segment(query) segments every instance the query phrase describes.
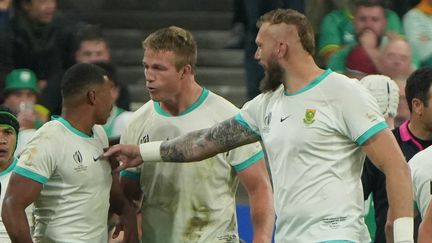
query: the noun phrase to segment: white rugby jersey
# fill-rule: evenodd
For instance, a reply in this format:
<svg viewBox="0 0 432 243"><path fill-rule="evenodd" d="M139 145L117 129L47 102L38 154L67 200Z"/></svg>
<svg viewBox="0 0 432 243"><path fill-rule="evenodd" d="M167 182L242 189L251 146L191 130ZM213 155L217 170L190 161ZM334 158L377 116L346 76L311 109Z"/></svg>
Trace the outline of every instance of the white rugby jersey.
<svg viewBox="0 0 432 243"><path fill-rule="evenodd" d="M273 92L260 95L245 105L236 117L239 123L261 136L268 158L273 181L276 214L277 215L275 242L317 242L337 240L346 240L356 242L370 242L368 233L363 217L364 202L361 181L361 174L365 155L359 146L387 126L379 111L376 101L358 81L328 70L296 93L290 94L284 91L283 85Z"/></svg>
<svg viewBox="0 0 432 243"><path fill-rule="evenodd" d="M259 143L253 143L199 162L185 163L168 163L162 162L156 163L144 162L140 167L123 171L120 175L139 179L144 197L141 209L142 213L142 242L151 243L171 243L188 242L214 243L239 242L235 206L235 194L239 183L235 172L245 169L263 157L263 153ZM203 88L200 98L186 110L178 116L172 116L162 110L158 102L149 101L142 107L136 111L121 138L121 143L128 144L139 144L151 141L167 140L195 130L207 128L219 122L234 116L239 111L236 107L221 97Z"/></svg>
<svg viewBox="0 0 432 243"><path fill-rule="evenodd" d="M1 215L2 206L7 187L10 179L11 173L18 161L15 157L13 161L3 172L0 172L1 193L0 198L0 213ZM0 216L0 242L5 243L10 243L11 241L5 227L3 223L3 220ZM33 229L34 222L33 215L33 204L31 204L25 210L30 229Z"/></svg>
<svg viewBox="0 0 432 243"><path fill-rule="evenodd" d="M93 126L93 135L89 136L72 127L65 119L59 117L42 126L28 144L20 157L14 172L18 174L43 184L43 188L39 197L34 203L35 209L35 231L33 237L35 242L45 242L83 243L93 242L98 243L107 242L107 221L110 190L112 182L111 169L108 161L96 159L103 152L103 148L108 146L108 139L101 126Z"/></svg>
<svg viewBox="0 0 432 243"><path fill-rule="evenodd" d="M412 157L409 161L409 165L411 169L412 178L413 182L413 187L414 199L416 206L420 213L422 218L424 217L429 204L432 197L432 191L431 187L432 181L432 148L431 146L419 152Z"/></svg>

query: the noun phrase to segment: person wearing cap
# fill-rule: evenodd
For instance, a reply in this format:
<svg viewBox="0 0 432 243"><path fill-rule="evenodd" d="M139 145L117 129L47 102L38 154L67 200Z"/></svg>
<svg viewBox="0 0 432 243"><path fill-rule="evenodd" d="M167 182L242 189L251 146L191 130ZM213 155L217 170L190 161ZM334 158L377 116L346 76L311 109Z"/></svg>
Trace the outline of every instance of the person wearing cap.
<svg viewBox="0 0 432 243"><path fill-rule="evenodd" d="M10 109L4 106L0 106L0 181L1 185L0 190L0 212L6 190L12 171L17 163L17 159L14 155L17 143L17 137L19 133L20 127L17 119ZM3 223L2 219L0 219L0 242L11 242L8 235ZM32 205L26 208L26 214L31 228L33 225L32 215L33 209Z"/></svg>
<svg viewBox="0 0 432 243"><path fill-rule="evenodd" d="M417 153L432 145L432 127L429 125L432 124L432 111L430 107L431 102L432 72L432 67L419 69L412 74L406 82L405 91L406 99L410 113L410 120L406 121L392 131L405 157L407 162ZM366 158L362 178L363 188L365 199L372 192L375 211L375 220L377 227L375 242L385 242L384 230L387 217L388 201L386 194L386 190L385 175ZM414 235L417 236L417 231L420 218L416 217L414 230ZM413 169L413 184L416 180Z"/></svg>
<svg viewBox="0 0 432 243"><path fill-rule="evenodd" d="M22 148L28 141L34 133L36 129L42 126L49 118L49 113L48 109L41 105L37 104L39 92L36 75L30 69L15 69L7 75L4 92L4 105L12 110L17 116L20 125L21 133L18 138L17 155L22 149Z"/></svg>

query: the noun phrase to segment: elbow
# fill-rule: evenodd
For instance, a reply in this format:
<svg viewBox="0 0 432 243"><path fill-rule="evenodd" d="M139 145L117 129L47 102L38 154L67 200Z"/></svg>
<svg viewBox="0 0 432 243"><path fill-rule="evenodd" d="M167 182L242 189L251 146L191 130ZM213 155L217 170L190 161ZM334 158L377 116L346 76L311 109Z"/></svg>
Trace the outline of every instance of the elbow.
<svg viewBox="0 0 432 243"><path fill-rule="evenodd" d="M389 220L389 218L386 222L385 226L384 230L385 228L385 233L387 240L387 241L392 242L393 230L393 220Z"/></svg>
<svg viewBox="0 0 432 243"><path fill-rule="evenodd" d="M5 224L8 222L9 218L9 212L12 211L11 206L12 205L13 205L10 198L6 197L3 202L1 210L1 217L3 221L4 225Z"/></svg>

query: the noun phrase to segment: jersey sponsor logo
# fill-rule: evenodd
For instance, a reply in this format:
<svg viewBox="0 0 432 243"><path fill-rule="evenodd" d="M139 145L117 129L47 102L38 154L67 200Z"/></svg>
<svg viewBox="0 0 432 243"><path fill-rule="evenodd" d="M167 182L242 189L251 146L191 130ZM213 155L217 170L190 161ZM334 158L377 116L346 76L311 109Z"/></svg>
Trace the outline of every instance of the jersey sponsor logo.
<svg viewBox="0 0 432 243"><path fill-rule="evenodd" d="M87 166L83 165L83 159L82 155L78 149L73 155L73 158L76 164L76 166L74 168L75 171L78 172L86 171L87 170Z"/></svg>
<svg viewBox="0 0 432 243"><path fill-rule="evenodd" d="M93 161L96 162L103 156L103 152L102 154L95 157L94 155L93 157Z"/></svg>
<svg viewBox="0 0 432 243"><path fill-rule="evenodd" d="M287 115L289 116L281 117L280 122L283 122L284 121L292 115Z"/></svg>
<svg viewBox="0 0 432 243"><path fill-rule="evenodd" d="M311 124L315 122L315 119L314 118L316 113L316 109L306 109L305 113L305 117L303 119L304 124L310 125Z"/></svg>

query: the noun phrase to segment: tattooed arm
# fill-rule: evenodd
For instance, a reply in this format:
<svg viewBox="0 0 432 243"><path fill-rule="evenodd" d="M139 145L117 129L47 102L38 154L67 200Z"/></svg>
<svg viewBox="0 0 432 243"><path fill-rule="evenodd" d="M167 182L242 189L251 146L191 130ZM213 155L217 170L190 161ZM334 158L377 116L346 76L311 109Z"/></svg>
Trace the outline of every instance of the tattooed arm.
<svg viewBox="0 0 432 243"><path fill-rule="evenodd" d="M129 167L133 167L138 165L145 161L185 162L198 161L211 157L219 153L224 152L243 145L255 142L259 140L259 136L251 130L244 127L237 122L235 118L231 118L215 125L211 128L195 131L168 141L151 142L139 145L128 145L120 144L112 147L104 153L104 157L110 157L122 162L114 171L119 171Z"/></svg>
<svg viewBox="0 0 432 243"><path fill-rule="evenodd" d="M204 129L192 132L174 139L162 142L160 149L160 154L163 161L171 161L182 162L199 161L213 156L219 153L227 151L243 145L258 141L259 137L252 131L242 126L233 118L231 118L215 125L208 129Z"/></svg>

